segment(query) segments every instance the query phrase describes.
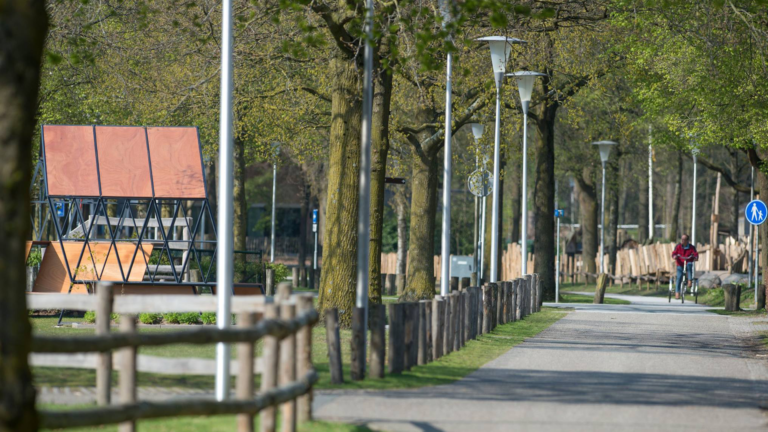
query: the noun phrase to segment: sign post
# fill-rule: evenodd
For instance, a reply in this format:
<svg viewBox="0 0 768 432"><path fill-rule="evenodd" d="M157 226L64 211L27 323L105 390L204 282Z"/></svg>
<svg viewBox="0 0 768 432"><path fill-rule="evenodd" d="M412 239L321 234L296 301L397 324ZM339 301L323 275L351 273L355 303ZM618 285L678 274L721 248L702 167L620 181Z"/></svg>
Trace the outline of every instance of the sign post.
<svg viewBox="0 0 768 432"><path fill-rule="evenodd" d="M313 209L312 215L312 219L314 238L314 251L313 266L313 270L317 271L317 263L318 241L318 209Z"/></svg>
<svg viewBox="0 0 768 432"><path fill-rule="evenodd" d="M758 199L754 199L745 208L745 215L746 219L750 224L755 225L755 250L753 270L754 272L754 295L755 303L757 306L758 275L759 275L758 254L759 249L758 234L759 231L757 226L763 224L768 216L768 208L765 203Z"/></svg>
<svg viewBox="0 0 768 432"><path fill-rule="evenodd" d="M557 219L556 230L556 261L555 282L556 294L555 303L559 303L559 287L560 265L560 251L559 253L560 237L559 235L560 231L560 221L564 214L564 211L561 209L556 209L554 215Z"/></svg>

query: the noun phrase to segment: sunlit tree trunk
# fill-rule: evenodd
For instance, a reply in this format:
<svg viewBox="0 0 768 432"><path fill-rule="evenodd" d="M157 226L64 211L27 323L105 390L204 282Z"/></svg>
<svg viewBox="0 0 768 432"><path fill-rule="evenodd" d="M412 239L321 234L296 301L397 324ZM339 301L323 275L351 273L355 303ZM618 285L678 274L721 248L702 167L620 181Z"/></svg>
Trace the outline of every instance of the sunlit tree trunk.
<svg viewBox="0 0 768 432"><path fill-rule="evenodd" d="M45 3L39 0L5 0L0 6L0 108L0 245L0 279L4 282L0 292L0 431L36 432L38 426L35 408L35 391L28 362L31 334L26 302L25 242L29 234L30 221L29 187L31 179L31 153L40 78L41 57L48 24Z"/></svg>
<svg viewBox="0 0 768 432"><path fill-rule="evenodd" d="M239 251L246 251L247 217L247 206L245 196L245 142L241 139L235 137L234 144L234 183L233 188L234 210L233 214L234 222L233 228L234 234L234 250ZM245 254L237 253L234 256L236 265L235 278L235 282L241 282L245 276L244 267L246 260Z"/></svg>
<svg viewBox="0 0 768 432"><path fill-rule="evenodd" d="M433 298L435 294L434 260L435 242L435 221L438 193L437 185L438 181L438 158L435 152L415 151L412 162L412 187L409 248L407 278L407 286L404 297L410 301Z"/></svg>
<svg viewBox="0 0 768 432"><path fill-rule="evenodd" d="M670 219L670 231L668 240L671 242L675 242L678 237L681 196L682 169L683 165L682 156L678 153L678 164L676 174L673 198Z"/></svg>
<svg viewBox="0 0 768 432"><path fill-rule="evenodd" d="M555 301L555 236L554 203L555 191L554 187L555 177L554 132L556 116L559 105L556 101L548 99L537 108L536 133L534 143L535 158L534 213L535 228L534 253L535 259L533 272L538 274L543 294L540 300L549 301ZM547 79L542 80L544 94L548 93Z"/></svg>
<svg viewBox="0 0 768 432"><path fill-rule="evenodd" d="M580 176L576 174L575 179L578 190L583 249L582 254L584 269L587 273L597 274L596 260L598 243L598 209L593 167L589 166L584 168ZM586 279L593 283L595 279L591 276Z"/></svg>

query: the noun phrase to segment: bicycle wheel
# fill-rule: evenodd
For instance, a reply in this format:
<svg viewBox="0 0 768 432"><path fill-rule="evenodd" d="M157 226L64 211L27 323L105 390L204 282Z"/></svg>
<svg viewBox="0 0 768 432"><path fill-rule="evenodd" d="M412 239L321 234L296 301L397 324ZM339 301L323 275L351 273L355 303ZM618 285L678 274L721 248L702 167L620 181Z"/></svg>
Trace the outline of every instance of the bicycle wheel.
<svg viewBox="0 0 768 432"><path fill-rule="evenodd" d="M685 298L686 290L682 289L681 290L681 304L684 304L685 300Z"/></svg>
<svg viewBox="0 0 768 432"><path fill-rule="evenodd" d="M698 304L698 288L695 284L694 290L695 304Z"/></svg>

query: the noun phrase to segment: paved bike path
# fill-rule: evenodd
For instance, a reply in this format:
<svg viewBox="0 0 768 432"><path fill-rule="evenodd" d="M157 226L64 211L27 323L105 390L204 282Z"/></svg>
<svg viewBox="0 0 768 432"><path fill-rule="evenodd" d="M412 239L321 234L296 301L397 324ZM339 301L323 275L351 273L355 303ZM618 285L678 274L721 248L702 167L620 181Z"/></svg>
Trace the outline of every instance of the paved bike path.
<svg viewBox="0 0 768 432"><path fill-rule="evenodd" d="M379 431L630 431L689 430L693 431L764 430L768 422L759 404L768 397L768 361L753 352L737 336L750 335L755 324L748 320L717 315L697 305L676 305L636 296L632 305L571 305L575 310L536 337L528 340L456 383L414 390L390 391L355 391L316 394L315 406L316 418L364 424Z"/></svg>

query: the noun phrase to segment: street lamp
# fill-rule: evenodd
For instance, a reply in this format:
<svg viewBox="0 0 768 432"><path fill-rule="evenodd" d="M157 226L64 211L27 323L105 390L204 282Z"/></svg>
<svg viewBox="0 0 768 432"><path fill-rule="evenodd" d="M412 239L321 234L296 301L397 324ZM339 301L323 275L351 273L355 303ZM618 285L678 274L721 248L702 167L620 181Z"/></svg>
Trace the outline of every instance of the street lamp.
<svg viewBox="0 0 768 432"><path fill-rule="evenodd" d="M604 264L604 253L605 231L605 166L610 154L610 152L613 146L617 145L617 143L613 141L599 141L592 144L598 146L602 165L602 181L601 204L601 242L599 259L600 265L600 274L605 273Z"/></svg>
<svg viewBox="0 0 768 432"><path fill-rule="evenodd" d="M478 235L477 222L477 214L478 198L476 195L475 200L475 206L476 210L475 215L475 240L474 257L475 271L477 274L478 280L482 280L482 272L484 244L485 215L486 201L486 197L482 196L482 207L479 213L481 214L480 221L479 237ZM472 132L475 139L475 143L478 144L484 132L484 125L480 123L472 123L471 126ZM487 160L487 155L483 151L483 169L485 169ZM476 155L476 170L479 169L479 161Z"/></svg>
<svg viewBox="0 0 768 432"><path fill-rule="evenodd" d="M446 73L446 102L444 154L443 191L442 243L441 246L441 275L440 279L441 295L446 297L449 293L450 271L450 245L451 223L451 204L452 154L451 150L452 136L452 54L449 49L447 54ZM451 21L451 14L449 0L441 0L440 6L444 20L443 21L443 29L445 29L447 24ZM445 40L450 42L450 36Z"/></svg>
<svg viewBox="0 0 768 432"><path fill-rule="evenodd" d="M491 251L490 282L496 282L498 278L498 222L500 163L500 91L504 74L506 69L506 64L510 51L511 44L523 44L527 42L519 39L502 36L491 36L477 39L479 41L485 41L489 43L496 87L496 110L495 129L494 158L492 211L491 234Z"/></svg>
<svg viewBox="0 0 768 432"><path fill-rule="evenodd" d="M272 146L273 160L273 177L272 200L271 221L270 258L270 262L274 264L275 252L275 238L276 234L275 232L276 210L276 165L280 150L280 143L274 142L270 145Z"/></svg>
<svg viewBox="0 0 768 432"><path fill-rule="evenodd" d="M524 117L523 126L523 157L522 180L522 200L521 235L522 239L521 244L521 276L527 275L527 170L527 115L534 84L537 77L546 75L542 73L530 71L519 71L507 75L514 76L517 80L522 109Z"/></svg>

